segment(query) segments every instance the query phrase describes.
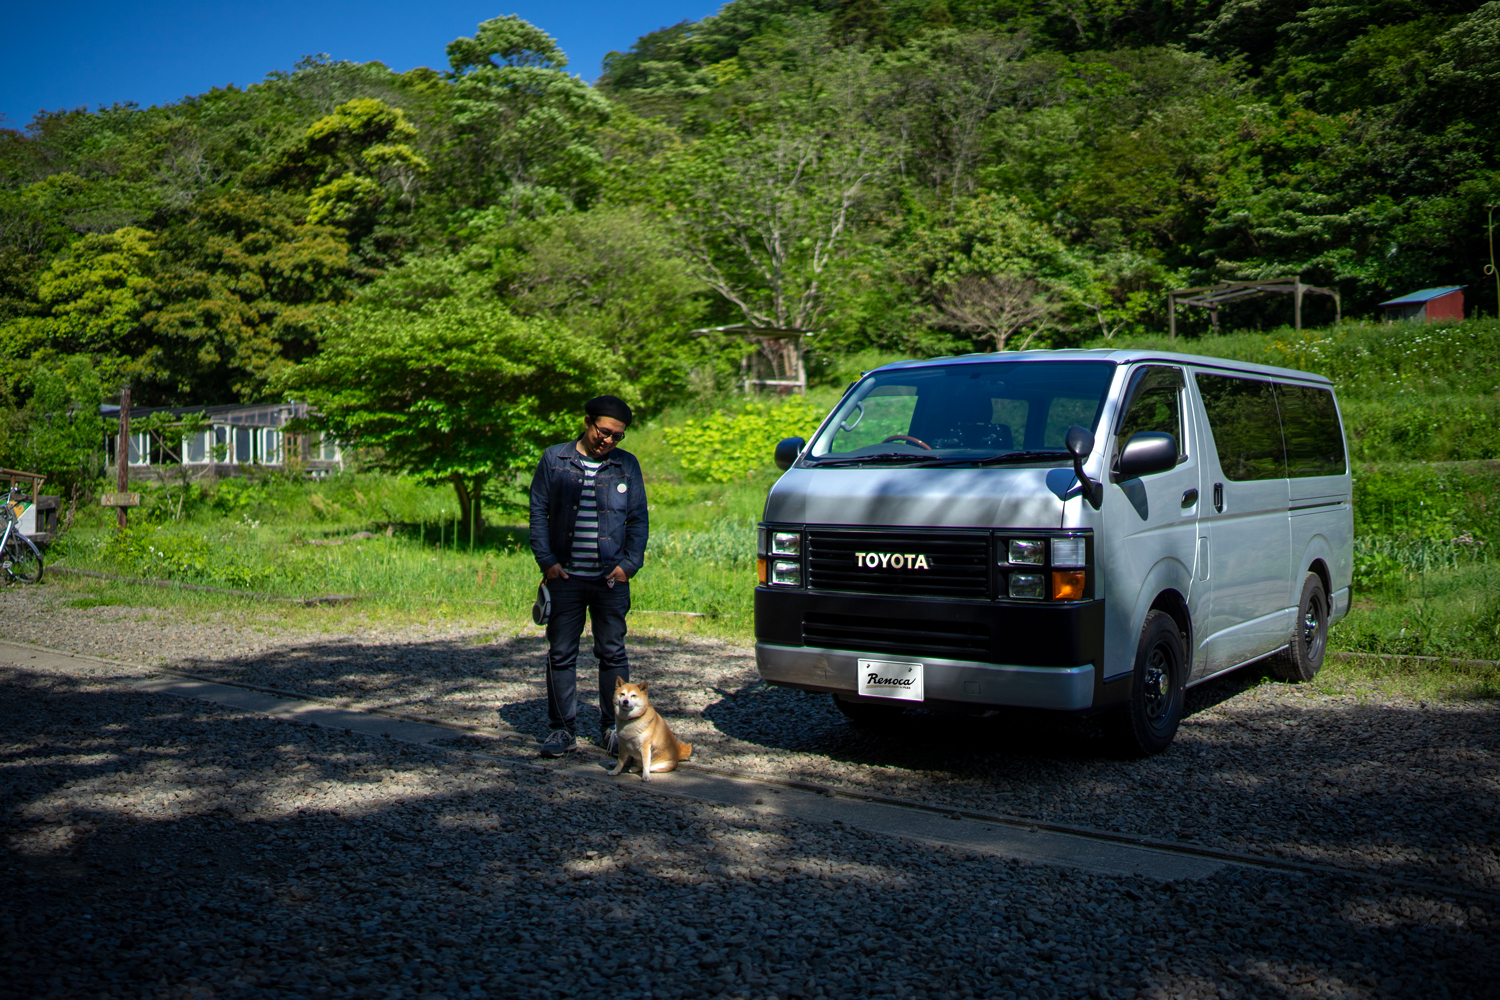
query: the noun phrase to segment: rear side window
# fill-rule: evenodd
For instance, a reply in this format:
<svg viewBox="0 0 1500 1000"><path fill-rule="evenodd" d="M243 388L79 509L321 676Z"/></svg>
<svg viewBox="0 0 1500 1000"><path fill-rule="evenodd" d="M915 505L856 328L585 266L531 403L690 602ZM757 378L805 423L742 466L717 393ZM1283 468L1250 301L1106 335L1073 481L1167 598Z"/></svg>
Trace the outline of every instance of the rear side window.
<svg viewBox="0 0 1500 1000"><path fill-rule="evenodd" d="M1284 478L1287 473L1274 383L1255 379L1195 373L1195 379L1201 396L1222 471L1231 481L1248 481Z"/></svg>
<svg viewBox="0 0 1500 1000"><path fill-rule="evenodd" d="M1287 473L1291 478L1342 475L1346 472L1346 455L1332 390L1309 386L1278 383L1276 387L1286 449Z"/></svg>

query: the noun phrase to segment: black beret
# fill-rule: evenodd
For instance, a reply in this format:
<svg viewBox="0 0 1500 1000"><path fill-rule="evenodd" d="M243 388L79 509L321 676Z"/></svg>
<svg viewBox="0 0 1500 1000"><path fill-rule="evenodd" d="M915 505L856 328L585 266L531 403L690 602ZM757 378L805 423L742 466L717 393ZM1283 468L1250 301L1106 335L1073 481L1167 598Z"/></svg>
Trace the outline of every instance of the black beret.
<svg viewBox="0 0 1500 1000"><path fill-rule="evenodd" d="M619 421L628 427L633 419L632 411L624 401L613 395L601 395L588 400L585 406L586 413L590 418L608 417Z"/></svg>

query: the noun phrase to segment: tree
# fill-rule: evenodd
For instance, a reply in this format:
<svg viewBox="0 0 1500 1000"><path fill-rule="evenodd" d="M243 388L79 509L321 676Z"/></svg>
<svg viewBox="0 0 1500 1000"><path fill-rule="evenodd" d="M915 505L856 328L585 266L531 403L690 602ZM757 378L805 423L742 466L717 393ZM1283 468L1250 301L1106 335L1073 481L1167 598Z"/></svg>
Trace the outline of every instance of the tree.
<svg viewBox="0 0 1500 1000"><path fill-rule="evenodd" d="M845 130L777 121L755 130L720 128L678 161L666 215L691 272L736 307L750 324L783 328L808 328L819 322L829 302L829 268L855 252L855 232L864 221L874 193L872 181L882 170L880 145L873 134L852 124Z"/></svg>
<svg viewBox="0 0 1500 1000"><path fill-rule="evenodd" d="M388 189L394 189L408 210L414 206L419 181L429 164L411 145L418 130L407 121L403 111L372 98L354 98L307 127L298 143L284 152L273 177L309 188L308 223L340 226L358 237L371 228L375 216L386 201Z"/></svg>
<svg viewBox="0 0 1500 1000"><path fill-rule="evenodd" d="M888 46L893 48L895 40L885 10L878 0L841 0L829 21L829 36L835 45L843 47L857 45L863 48Z"/></svg>
<svg viewBox="0 0 1500 1000"><path fill-rule="evenodd" d="M199 200L190 216L163 231L157 239L156 272L144 294L141 321L152 341L151 375L164 399L183 404L262 400L277 369L315 353L319 333L349 295L348 289L358 272L340 230L328 226L297 223L288 216L289 208L263 197L237 192Z"/></svg>
<svg viewBox="0 0 1500 1000"><path fill-rule="evenodd" d="M920 36L896 56L892 72L893 83L886 100L888 118L907 138L917 163L923 163L934 190L946 189L950 206L974 190L974 166L982 152L982 135L993 114L1005 104L1019 80L1017 63L1030 43L1026 34L961 33L950 30L935 30Z"/></svg>
<svg viewBox="0 0 1500 1000"><path fill-rule="evenodd" d="M547 316L610 351L612 364L640 393L656 401L679 396L694 370L713 365L714 343L689 331L700 322L709 290L692 276L682 260L674 255L668 239L643 208L610 206L583 213L566 213L502 229L480 244L495 251L492 286L520 315Z"/></svg>
<svg viewBox="0 0 1500 1000"><path fill-rule="evenodd" d="M1048 227L1037 220L1015 200L983 196L965 204L960 212L944 225L919 232L912 243L907 278L934 307L934 315L949 325L990 341L997 350L1004 350L1009 338L1019 330L1033 326L1028 342L1054 320L1063 317L1068 306L1079 304L1089 296L1090 267Z"/></svg>
<svg viewBox="0 0 1500 1000"><path fill-rule="evenodd" d="M514 16L484 22L474 38L459 38L447 46L454 77L453 125L461 142L458 149L470 159L476 187L471 200L485 203L505 196L511 202L514 216L526 200L525 189L541 186L561 191L569 202L578 202L590 188L600 160L588 140L591 132L608 121L611 111L608 101L579 78L562 72L568 62L549 35Z"/></svg>
<svg viewBox="0 0 1500 1000"><path fill-rule="evenodd" d="M481 22L473 38L462 37L449 43L446 50L453 72L460 75L485 67L496 69L504 67L534 67L560 70L566 68L568 61L553 37L514 14Z"/></svg>
<svg viewBox="0 0 1500 1000"><path fill-rule="evenodd" d="M1018 350L1024 350L1060 309L1056 294L1040 287L1036 281L1009 275L965 275L935 293L934 298L939 315L958 328L990 341L995 351L1005 351L1012 334L1031 328Z"/></svg>
<svg viewBox="0 0 1500 1000"><path fill-rule="evenodd" d="M66 495L74 487L88 487L103 471L104 422L98 413L103 394L98 374L88 357L74 356L29 364L22 383L30 398L18 409L0 411L0 465L45 474L50 488Z"/></svg>
<svg viewBox="0 0 1500 1000"><path fill-rule="evenodd" d="M318 414L314 422L322 431L351 446L369 450L379 468L412 475L429 484L452 484L466 530L486 488L498 480L506 485L531 467L543 447L575 435L586 399L603 392L627 393L608 359L594 343L547 322L516 318L498 302L478 296L456 295L412 310L361 306L325 334L320 354L283 373L276 382L281 391L308 401Z"/></svg>

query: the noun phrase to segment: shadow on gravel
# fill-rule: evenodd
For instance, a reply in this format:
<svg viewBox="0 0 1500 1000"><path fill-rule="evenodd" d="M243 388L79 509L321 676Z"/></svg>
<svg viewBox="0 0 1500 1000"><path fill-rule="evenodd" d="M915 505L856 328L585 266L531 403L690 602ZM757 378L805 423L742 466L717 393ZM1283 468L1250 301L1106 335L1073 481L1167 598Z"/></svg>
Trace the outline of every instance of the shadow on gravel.
<svg viewBox="0 0 1500 1000"><path fill-rule="evenodd" d="M1192 711L1169 752L1142 760L1120 759L1097 722L1071 716L1019 711L978 718L908 710L892 728L861 729L844 718L828 697L755 683L725 693L703 713L719 730L741 742L796 753L793 773L929 802L1220 846L1244 852L1343 866L1492 893L1500 890L1500 802L1489 790L1500 778L1500 735L1492 712L1451 707L1420 711L1380 704L1348 704L1305 711L1247 701L1230 713L1202 714L1261 682L1263 674L1250 670L1199 687L1189 694ZM874 771L820 766L817 757Z"/></svg>
<svg viewBox="0 0 1500 1000"><path fill-rule="evenodd" d="M1148 760L1119 760L1096 722L1071 716L1009 711L986 719L910 712L897 734L856 729L826 697L766 686L758 680L748 652L712 641L632 638L632 677L651 680L654 703L694 743L699 760L855 787L939 804L1200 843L1315 862L1370 867L1391 874L1500 891L1500 804L1492 792L1500 777L1500 733L1494 712L1449 705L1428 709L1312 700L1304 711L1279 684L1258 692L1265 672L1253 666L1189 691L1188 715L1171 750ZM484 635L411 641L315 639L258 654L182 664L198 673L488 726L497 722L539 738L547 733L543 680L545 641L540 635ZM591 738L597 729L593 660L580 657L580 735Z"/></svg>
<svg viewBox="0 0 1500 1000"><path fill-rule="evenodd" d="M6 887L0 934L7 958L0 998L419 997L847 997L1118 997L1154 987L1172 995L1297 997L1308 983L1350 996L1489 996L1500 977L1500 942L1491 913L1430 897L1263 872L1228 872L1203 882L1164 884L1020 864L770 816L634 794L629 786L561 781L544 769L482 767L473 758L228 712L167 696L99 689L71 678L0 668L0 884Z"/></svg>
<svg viewBox="0 0 1500 1000"><path fill-rule="evenodd" d="M899 726L874 731L855 726L837 709L831 695L808 693L755 681L732 691L719 690L720 699L702 713L725 734L756 745L827 754L854 763L925 770L967 770L976 752L992 758L1023 757L1040 761L1119 760L1119 755L1099 719L1037 710L1001 709L979 716L909 709L901 714ZM1218 706L1262 682L1268 676L1255 665L1188 690L1186 718Z"/></svg>

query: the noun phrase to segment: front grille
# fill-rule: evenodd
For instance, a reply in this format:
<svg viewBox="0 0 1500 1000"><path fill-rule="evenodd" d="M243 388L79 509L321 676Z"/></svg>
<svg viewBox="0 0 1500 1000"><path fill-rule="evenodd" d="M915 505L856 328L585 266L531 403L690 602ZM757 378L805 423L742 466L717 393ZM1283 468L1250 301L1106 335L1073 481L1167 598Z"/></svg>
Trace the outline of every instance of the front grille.
<svg viewBox="0 0 1500 1000"><path fill-rule="evenodd" d="M986 624L815 613L807 613L803 625L803 645L863 652L936 656L956 659L989 660L990 648L989 630Z"/></svg>
<svg viewBox="0 0 1500 1000"><path fill-rule="evenodd" d="M985 599L989 598L989 539L987 534L950 532L944 533L929 532L810 530L807 534L809 589L881 595ZM856 553L871 553L924 558L927 568L915 568L894 565L869 567L858 564Z"/></svg>

